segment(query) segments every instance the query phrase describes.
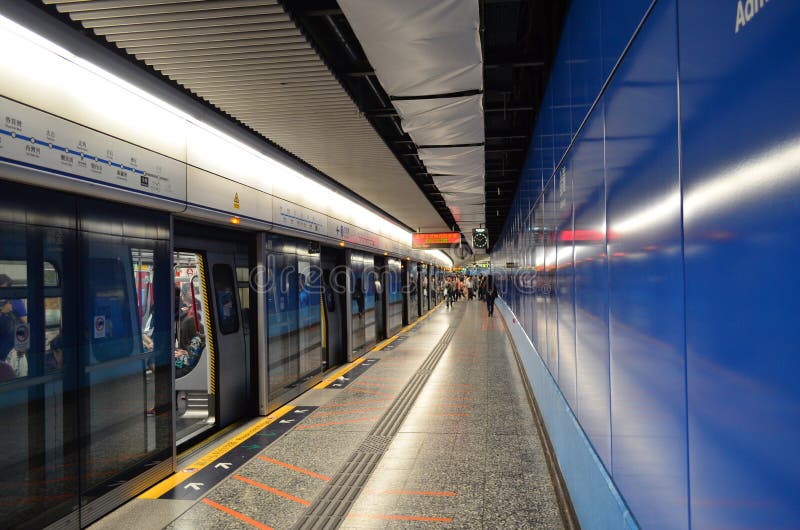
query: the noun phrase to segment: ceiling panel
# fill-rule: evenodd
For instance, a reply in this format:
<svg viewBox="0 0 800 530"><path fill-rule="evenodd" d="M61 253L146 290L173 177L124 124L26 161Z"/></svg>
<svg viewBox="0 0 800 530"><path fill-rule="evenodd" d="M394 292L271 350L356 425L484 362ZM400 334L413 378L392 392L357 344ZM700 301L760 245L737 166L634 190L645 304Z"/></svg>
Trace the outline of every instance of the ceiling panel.
<svg viewBox="0 0 800 530"><path fill-rule="evenodd" d="M321 171L411 227L447 228L441 216L362 113L353 100L281 6L274 0L171 0L110 0L68 1L44 0L59 11L187 89Z"/></svg>

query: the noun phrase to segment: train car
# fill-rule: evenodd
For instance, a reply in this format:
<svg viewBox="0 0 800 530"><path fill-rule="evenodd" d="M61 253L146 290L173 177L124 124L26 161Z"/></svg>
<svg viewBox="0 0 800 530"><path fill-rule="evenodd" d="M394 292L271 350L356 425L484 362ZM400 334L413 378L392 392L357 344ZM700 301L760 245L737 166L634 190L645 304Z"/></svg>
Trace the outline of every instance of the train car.
<svg viewBox="0 0 800 530"><path fill-rule="evenodd" d="M411 250L409 229L282 152L274 149L98 46L42 19L43 39L0 14L0 46L17 51L0 58L0 360L0 409L7 422L0 439L4 451L0 460L0 518L9 527L86 526L175 470L178 452L214 432L250 416L265 415L320 381L335 366L356 358L421 314L418 270L430 263L448 267L452 263L444 253Z"/></svg>

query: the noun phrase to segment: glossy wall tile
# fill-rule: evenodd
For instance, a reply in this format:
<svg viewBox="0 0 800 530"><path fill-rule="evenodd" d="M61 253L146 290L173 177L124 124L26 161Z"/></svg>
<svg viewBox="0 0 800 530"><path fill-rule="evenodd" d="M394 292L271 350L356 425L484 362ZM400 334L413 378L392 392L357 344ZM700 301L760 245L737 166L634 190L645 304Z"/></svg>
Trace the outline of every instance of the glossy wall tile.
<svg viewBox="0 0 800 530"><path fill-rule="evenodd" d="M800 446L800 393L795 325L800 284L793 270L800 253L794 241L800 221L800 105L795 94L800 82L800 56L794 28L800 19L800 5L792 2L655 0L575 0L571 6L549 84L535 125L523 179L503 234L490 255L499 285L640 525L647 528L792 528L800 526L800 461L794 448Z"/></svg>

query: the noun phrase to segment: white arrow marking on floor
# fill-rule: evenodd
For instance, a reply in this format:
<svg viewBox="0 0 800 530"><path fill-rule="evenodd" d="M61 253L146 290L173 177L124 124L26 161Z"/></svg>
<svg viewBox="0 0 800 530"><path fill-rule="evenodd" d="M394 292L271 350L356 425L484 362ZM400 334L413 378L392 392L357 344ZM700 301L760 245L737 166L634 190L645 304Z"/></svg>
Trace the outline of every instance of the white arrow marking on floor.
<svg viewBox="0 0 800 530"><path fill-rule="evenodd" d="M292 423L296 421L294 420L291 419L287 420L280 420L279 423L287 424L288 423Z"/></svg>
<svg viewBox="0 0 800 530"><path fill-rule="evenodd" d="M215 465L215 468L219 468L221 467L226 470L230 468L232 464L230 463L219 463Z"/></svg>
<svg viewBox="0 0 800 530"><path fill-rule="evenodd" d="M304 413L308 412L308 410L306 409L301 409L303 410L297 409L299 410L295 410L294 413L299 413L297 414Z"/></svg>
<svg viewBox="0 0 800 530"><path fill-rule="evenodd" d="M193 489L196 491L200 489L203 485L204 487L204 483L190 483L185 486L184 485L184 489L192 488Z"/></svg>
<svg viewBox="0 0 800 530"><path fill-rule="evenodd" d="M337 383L337 384L330 385L333 387L340 387L343 385Z"/></svg>

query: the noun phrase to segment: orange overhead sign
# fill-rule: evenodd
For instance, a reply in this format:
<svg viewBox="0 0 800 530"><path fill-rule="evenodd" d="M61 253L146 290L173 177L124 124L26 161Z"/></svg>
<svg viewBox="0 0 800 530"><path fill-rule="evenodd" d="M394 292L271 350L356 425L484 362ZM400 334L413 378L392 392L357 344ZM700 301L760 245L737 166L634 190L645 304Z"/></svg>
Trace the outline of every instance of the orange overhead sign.
<svg viewBox="0 0 800 530"><path fill-rule="evenodd" d="M452 247L454 244L458 244L460 240L460 232L443 232L439 233L412 233L412 249L425 249L448 248Z"/></svg>

